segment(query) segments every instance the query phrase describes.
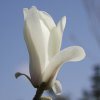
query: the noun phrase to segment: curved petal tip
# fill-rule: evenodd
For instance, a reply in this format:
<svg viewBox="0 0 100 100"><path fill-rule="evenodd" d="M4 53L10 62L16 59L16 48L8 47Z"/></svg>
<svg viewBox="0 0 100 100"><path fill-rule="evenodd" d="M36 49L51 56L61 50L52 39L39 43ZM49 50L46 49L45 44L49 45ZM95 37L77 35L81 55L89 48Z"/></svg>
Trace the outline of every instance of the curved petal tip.
<svg viewBox="0 0 100 100"><path fill-rule="evenodd" d="M86 54L83 48L79 46L76 46L78 53L80 56L77 57L79 57L79 61L83 60L86 56Z"/></svg>

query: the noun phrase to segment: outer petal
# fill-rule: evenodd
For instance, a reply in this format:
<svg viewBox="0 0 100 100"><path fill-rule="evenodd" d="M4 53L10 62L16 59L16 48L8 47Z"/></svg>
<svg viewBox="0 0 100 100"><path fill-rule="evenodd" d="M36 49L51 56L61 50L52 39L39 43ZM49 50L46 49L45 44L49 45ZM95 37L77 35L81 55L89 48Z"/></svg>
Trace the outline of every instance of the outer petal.
<svg viewBox="0 0 100 100"><path fill-rule="evenodd" d="M52 58L56 53L60 51L61 43L61 34L59 34L59 32L56 27L54 27L51 32L49 40L49 45L48 43L49 47L48 45L48 51L49 59L53 59Z"/></svg>
<svg viewBox="0 0 100 100"><path fill-rule="evenodd" d="M24 17L25 21L24 30L24 35L27 46L29 52L30 62L30 74L34 84L39 84L41 82L42 78L41 74L45 67L46 62L47 58L47 48L48 48L46 44L47 38L48 35L46 34L49 34L45 26L39 18L38 11L35 7L32 8L26 12L24 9Z"/></svg>
<svg viewBox="0 0 100 100"><path fill-rule="evenodd" d="M62 87L60 81L56 80L56 82L55 80L52 86L52 88L53 90L56 95L60 95L62 91Z"/></svg>
<svg viewBox="0 0 100 100"><path fill-rule="evenodd" d="M50 62L50 63L43 74L43 80L44 82L51 81L52 81L52 80L54 77L57 71L61 65L65 62L78 61L82 60L85 56L85 52L84 52L83 48L82 48L78 46L71 46L73 47L69 47L61 51L61 52L54 56L54 57Z"/></svg>
<svg viewBox="0 0 100 100"><path fill-rule="evenodd" d="M24 8L23 10L24 16L24 20L26 20L28 13L28 8Z"/></svg>
<svg viewBox="0 0 100 100"><path fill-rule="evenodd" d="M66 16L63 16L61 20L58 22L57 27L57 28L61 35L63 33L66 25Z"/></svg>
<svg viewBox="0 0 100 100"><path fill-rule="evenodd" d="M62 37L63 34L62 34L64 30L66 23L66 17L65 16L63 17L62 18L58 23L56 28L55 26L51 31L51 32L49 40L49 46L48 51L49 55L49 59L53 57L55 54L59 52L61 47Z"/></svg>
<svg viewBox="0 0 100 100"><path fill-rule="evenodd" d="M52 18L47 12L43 11L39 11L39 14L40 18L45 24L48 28L49 30L53 30L51 29L56 26L54 20Z"/></svg>
<svg viewBox="0 0 100 100"><path fill-rule="evenodd" d="M49 42L49 46L48 51L49 55L49 59L52 59L53 56L60 51L62 40L63 33L65 28L66 22L66 16L63 16L61 20L58 22L57 27L54 27L51 32ZM60 67L59 67L53 79L55 82L56 80L56 78L58 73L60 69Z"/></svg>

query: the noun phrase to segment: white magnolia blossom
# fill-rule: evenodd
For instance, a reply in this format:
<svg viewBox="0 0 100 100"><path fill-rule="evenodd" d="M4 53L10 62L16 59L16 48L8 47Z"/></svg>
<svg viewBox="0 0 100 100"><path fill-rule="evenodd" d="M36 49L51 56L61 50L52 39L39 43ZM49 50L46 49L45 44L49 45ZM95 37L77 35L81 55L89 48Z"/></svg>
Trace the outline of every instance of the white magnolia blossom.
<svg viewBox="0 0 100 100"><path fill-rule="evenodd" d="M29 66L30 78L26 75L26 76L36 88L38 86L43 82L47 83L47 89L51 87L56 94L60 94L62 89L60 81L56 80L57 75L59 71L62 66L61 65L66 62L74 62L84 59L85 55L85 53L82 47L78 46L72 46L60 51L61 47L62 39L63 34L66 23L66 17L64 16L56 25L53 19L52 18L47 12L38 10L36 7L33 7L29 9L28 8L24 8L24 36L26 44L28 49L29 55ZM16 76L17 77L21 75L25 75L25 74L17 73Z"/></svg>

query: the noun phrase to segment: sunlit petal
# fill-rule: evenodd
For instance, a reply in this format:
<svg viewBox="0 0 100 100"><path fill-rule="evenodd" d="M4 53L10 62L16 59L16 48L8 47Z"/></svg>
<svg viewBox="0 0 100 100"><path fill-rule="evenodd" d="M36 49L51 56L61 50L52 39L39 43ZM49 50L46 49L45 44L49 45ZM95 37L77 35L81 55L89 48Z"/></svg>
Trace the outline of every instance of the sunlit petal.
<svg viewBox="0 0 100 100"><path fill-rule="evenodd" d="M24 17L24 21L27 17L28 13L28 8L24 8L23 11Z"/></svg>
<svg viewBox="0 0 100 100"><path fill-rule="evenodd" d="M45 72L43 74L43 81L49 81L53 79L54 77L54 76L59 68L59 66L60 68L62 64L66 62L70 62L79 61L83 59L84 59L85 55L85 53L83 49L84 48L82 48L79 46L73 46L66 48L59 53L52 58L54 59L51 59L50 63L47 68Z"/></svg>
<svg viewBox="0 0 100 100"><path fill-rule="evenodd" d="M39 11L39 15L41 20L43 20L43 21L50 31L52 30L52 28L56 26L54 20L52 18L47 12L43 11Z"/></svg>
<svg viewBox="0 0 100 100"><path fill-rule="evenodd" d="M32 7L31 10L30 8L27 14L27 18L25 14L23 15L26 17L25 20L24 31L24 35L27 46L29 52L30 62L30 75L32 79L35 83L33 84L39 84L41 82L42 78L41 74L42 72L42 70L44 70L46 59L47 61L47 56L46 51L47 53L47 48L46 46L48 45L45 45L46 35L48 33L43 32L43 28L42 30L43 27L45 31L46 30L44 26L41 27L41 23L38 15L38 11L36 7ZM42 24L43 26L43 23Z"/></svg>
<svg viewBox="0 0 100 100"><path fill-rule="evenodd" d="M66 24L66 16L62 17L62 19L58 22L57 27L57 28L61 35L62 34L63 34Z"/></svg>
<svg viewBox="0 0 100 100"><path fill-rule="evenodd" d="M49 59L53 59L52 58L56 53L60 51L61 43L61 38L60 37L62 36L60 36L58 31L56 27L54 27L51 32L49 39L49 45L48 43L49 47L48 45L48 51Z"/></svg>

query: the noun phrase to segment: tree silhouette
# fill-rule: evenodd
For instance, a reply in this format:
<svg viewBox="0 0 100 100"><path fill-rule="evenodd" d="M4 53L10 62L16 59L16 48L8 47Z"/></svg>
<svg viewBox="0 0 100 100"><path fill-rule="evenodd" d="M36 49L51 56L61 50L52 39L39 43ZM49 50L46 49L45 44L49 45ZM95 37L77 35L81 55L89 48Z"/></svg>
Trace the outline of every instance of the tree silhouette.
<svg viewBox="0 0 100 100"><path fill-rule="evenodd" d="M87 90L83 90L82 97L82 98L78 100L90 100L90 94Z"/></svg>
<svg viewBox="0 0 100 100"><path fill-rule="evenodd" d="M94 74L92 78L92 83L93 81L92 88L92 96L93 96L95 100L100 100L100 65L96 65L94 69Z"/></svg>
<svg viewBox="0 0 100 100"><path fill-rule="evenodd" d="M91 90L89 91L85 90L83 91L81 99L78 100L100 100L100 65L95 65L94 67L94 71L93 69L94 73L92 77L91 76L92 83Z"/></svg>

